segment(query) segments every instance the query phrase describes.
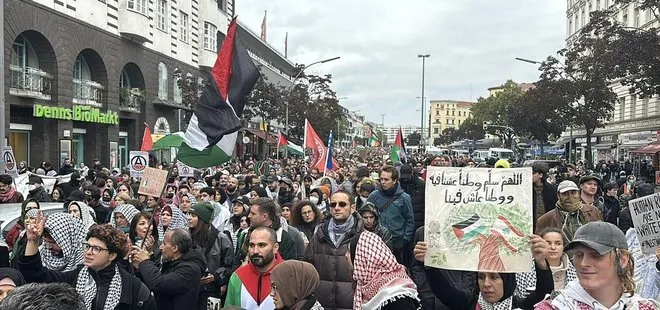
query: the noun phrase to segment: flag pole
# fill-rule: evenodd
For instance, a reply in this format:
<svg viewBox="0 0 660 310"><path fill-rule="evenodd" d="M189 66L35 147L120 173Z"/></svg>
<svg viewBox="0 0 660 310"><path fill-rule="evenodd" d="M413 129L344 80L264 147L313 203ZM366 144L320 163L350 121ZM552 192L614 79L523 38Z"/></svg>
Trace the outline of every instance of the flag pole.
<svg viewBox="0 0 660 310"><path fill-rule="evenodd" d="M157 201L157 205L154 209L154 212L148 226L145 236L145 241L149 234L150 230L152 229L155 223L156 216L158 215L158 212L161 208L161 201L166 190L167 186L167 183L161 190L160 196L159 196ZM166 183L172 174L173 168L174 167L175 167L178 160L178 157L175 156L168 170L167 176L166 179ZM145 244L144 239L140 247L142 249L144 249ZM161 240L155 240L154 244L156 244L156 241L163 241Z"/></svg>

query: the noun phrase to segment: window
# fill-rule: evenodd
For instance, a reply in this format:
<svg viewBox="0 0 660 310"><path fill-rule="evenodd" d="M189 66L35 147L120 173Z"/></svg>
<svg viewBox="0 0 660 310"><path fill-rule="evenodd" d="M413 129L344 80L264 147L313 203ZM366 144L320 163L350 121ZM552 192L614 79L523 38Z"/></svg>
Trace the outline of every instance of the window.
<svg viewBox="0 0 660 310"><path fill-rule="evenodd" d="M628 14L626 13L624 13L622 17L622 22L623 26L628 26Z"/></svg>
<svg viewBox="0 0 660 310"><path fill-rule="evenodd" d="M437 110L436 111L436 116L440 115L439 111L440 112L441 111Z"/></svg>
<svg viewBox="0 0 660 310"><path fill-rule="evenodd" d="M175 76L175 79L173 87L173 98L175 103L182 103L182 91L179 85L178 86L178 81L182 78L179 76Z"/></svg>
<svg viewBox="0 0 660 310"><path fill-rule="evenodd" d="M625 97L620 97L619 100L619 120L622 121L624 120L625 110Z"/></svg>
<svg viewBox="0 0 660 310"><path fill-rule="evenodd" d="M168 75L167 68L165 64L161 62L158 66L159 84L158 94L158 98L162 100L167 100L168 96Z"/></svg>
<svg viewBox="0 0 660 310"><path fill-rule="evenodd" d="M630 119L635 119L638 110L637 107L637 95L632 95L631 98L631 104L630 109L631 107Z"/></svg>
<svg viewBox="0 0 660 310"><path fill-rule="evenodd" d="M568 29L568 33L569 35L573 33L573 23L572 18L570 21L569 19Z"/></svg>
<svg viewBox="0 0 660 310"><path fill-rule="evenodd" d="M121 89L125 88L130 89L131 87L131 85L129 77L124 68L121 72L120 76L120 80L119 87Z"/></svg>
<svg viewBox="0 0 660 310"><path fill-rule="evenodd" d="M596 10L600 10L601 8L601 0L596 0Z"/></svg>
<svg viewBox="0 0 660 310"><path fill-rule="evenodd" d="M450 115L450 111L448 109L446 112L447 117L448 116Z"/></svg>
<svg viewBox="0 0 660 310"><path fill-rule="evenodd" d="M227 11L227 4L226 0L216 0L217 2L217 6L220 11L225 12Z"/></svg>
<svg viewBox="0 0 660 310"><path fill-rule="evenodd" d="M129 10L132 10L144 15L148 14L147 13L147 0L128 0L127 5Z"/></svg>
<svg viewBox="0 0 660 310"><path fill-rule="evenodd" d="M585 26L587 22L586 20L586 16L585 11L581 11L581 25L584 27Z"/></svg>
<svg viewBox="0 0 660 310"><path fill-rule="evenodd" d="M188 15L182 12L180 12L180 37L179 35L180 40L187 43L188 41L188 35L189 31L188 30L189 28Z"/></svg>
<svg viewBox="0 0 660 310"><path fill-rule="evenodd" d="M640 11L639 8L635 8L634 13L634 27L640 27L641 25L640 15Z"/></svg>
<svg viewBox="0 0 660 310"><path fill-rule="evenodd" d="M167 32L167 1L165 0L157 0L157 8L156 15L157 29L161 30L162 31Z"/></svg>
<svg viewBox="0 0 660 310"><path fill-rule="evenodd" d="M217 51L217 27L210 23L206 22L204 24L204 32L203 43L204 49L206 49L215 52Z"/></svg>
<svg viewBox="0 0 660 310"><path fill-rule="evenodd" d="M437 128L433 128L433 132L434 134L438 134L439 132L438 133L438 128L436 127Z"/></svg>
<svg viewBox="0 0 660 310"><path fill-rule="evenodd" d="M455 116L455 111L452 111L452 116Z"/></svg>

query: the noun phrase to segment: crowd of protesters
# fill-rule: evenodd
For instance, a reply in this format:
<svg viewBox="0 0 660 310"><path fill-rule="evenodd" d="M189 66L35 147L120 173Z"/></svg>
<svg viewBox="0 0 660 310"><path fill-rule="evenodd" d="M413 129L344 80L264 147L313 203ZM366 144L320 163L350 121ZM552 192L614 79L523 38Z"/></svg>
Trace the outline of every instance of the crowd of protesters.
<svg viewBox="0 0 660 310"><path fill-rule="evenodd" d="M603 166L594 171L565 162L551 169L544 163L532 164L533 233L527 237L532 253L529 272L515 274L437 269L423 266L428 245L424 241L425 179L428 166L506 169L516 165L502 159L477 164L467 156L412 154L403 162L390 162L387 149L340 149L334 154L340 167L329 172L309 167L305 159L294 157L262 160L247 158L197 172L195 176L179 176L178 170L164 163L154 166L171 171L161 198L139 194L139 183L126 171L105 168L98 160L90 167L65 161L58 174L71 174L71 179L46 192L41 175L58 175L47 162L35 170L19 164L20 173L29 173L27 198L16 190L12 177L0 174L0 203L21 203L21 217L5 236L10 253L10 268L0 268L0 309L21 308L35 303L61 305L61 309L220 309L326 309L660 309L656 299L660 297L660 255L642 253L627 201L655 193L650 179L622 168L617 177ZM62 212L46 214L39 206L46 202L62 203ZM53 293L68 297L66 301L51 297Z"/></svg>

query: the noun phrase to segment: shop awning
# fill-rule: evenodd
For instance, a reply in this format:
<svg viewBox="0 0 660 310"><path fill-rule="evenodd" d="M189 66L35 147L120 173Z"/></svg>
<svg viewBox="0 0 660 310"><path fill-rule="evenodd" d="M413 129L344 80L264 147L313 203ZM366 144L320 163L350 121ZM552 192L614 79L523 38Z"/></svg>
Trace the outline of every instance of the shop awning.
<svg viewBox="0 0 660 310"><path fill-rule="evenodd" d="M275 144L277 143L277 139L269 134L263 131L252 129L246 129L247 132L260 138L260 139L264 139L270 144Z"/></svg>
<svg viewBox="0 0 660 310"><path fill-rule="evenodd" d="M660 142L654 142L652 143L647 145L631 151L631 153L650 154L654 154L658 152L660 152Z"/></svg>

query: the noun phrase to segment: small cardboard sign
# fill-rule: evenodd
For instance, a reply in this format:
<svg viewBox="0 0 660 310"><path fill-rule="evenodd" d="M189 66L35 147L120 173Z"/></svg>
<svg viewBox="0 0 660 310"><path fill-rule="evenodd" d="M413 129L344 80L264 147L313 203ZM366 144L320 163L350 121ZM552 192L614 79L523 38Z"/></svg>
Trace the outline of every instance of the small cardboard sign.
<svg viewBox="0 0 660 310"><path fill-rule="evenodd" d="M130 173L132 177L137 178L142 177L143 174L149 163L148 154L147 152L137 151L130 151L130 159L129 163Z"/></svg>
<svg viewBox="0 0 660 310"><path fill-rule="evenodd" d="M16 160L11 146L5 146L4 148L3 146L2 156L3 166L2 168L5 174L9 174L12 178L16 178L18 177Z"/></svg>
<svg viewBox="0 0 660 310"><path fill-rule="evenodd" d="M168 174L168 171L154 168L150 167L146 167L144 170L138 191L138 195L139 194L156 197L160 197L163 189L166 186Z"/></svg>

